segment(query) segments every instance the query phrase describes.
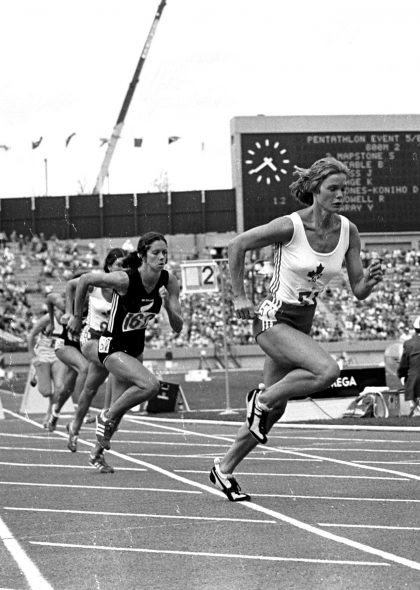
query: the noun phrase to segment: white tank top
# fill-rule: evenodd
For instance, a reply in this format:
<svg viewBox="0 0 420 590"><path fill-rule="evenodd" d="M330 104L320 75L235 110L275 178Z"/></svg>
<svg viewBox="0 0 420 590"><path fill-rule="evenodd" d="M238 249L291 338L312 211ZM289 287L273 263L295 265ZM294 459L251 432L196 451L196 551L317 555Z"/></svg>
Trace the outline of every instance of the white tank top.
<svg viewBox="0 0 420 590"><path fill-rule="evenodd" d="M88 306L87 326L98 331L102 331L107 325L111 308L111 302L108 302L103 296L102 289L98 287L95 287L89 295Z"/></svg>
<svg viewBox="0 0 420 590"><path fill-rule="evenodd" d="M341 224L339 242L332 252L324 253L313 250L308 241L302 220L299 213L295 212L287 216L292 220L294 229L292 239L286 244L280 243L276 244L274 259L274 273L269 286L269 290L275 307L280 307L282 302L298 305L314 305L318 296L333 277L340 273L349 244L349 220L340 214Z"/></svg>

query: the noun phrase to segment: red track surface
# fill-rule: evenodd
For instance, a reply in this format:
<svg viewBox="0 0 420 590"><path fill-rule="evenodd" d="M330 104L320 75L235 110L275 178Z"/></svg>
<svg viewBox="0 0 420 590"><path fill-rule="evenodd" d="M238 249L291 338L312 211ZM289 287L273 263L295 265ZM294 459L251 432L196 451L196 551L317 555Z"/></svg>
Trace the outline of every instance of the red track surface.
<svg viewBox="0 0 420 590"><path fill-rule="evenodd" d="M197 423L134 417L124 420L107 457L117 472L103 476L87 465L88 453L95 437L93 428L84 427L77 454L66 450L65 418L61 419L57 433L49 434L40 425L41 416L23 417L17 413L19 397L2 393L6 419L0 421L0 537L1 588L129 590L142 588L175 590L184 588L242 590L289 588L293 589L420 588L420 559L417 552L420 527L420 433L400 430L386 431L297 430L290 427L276 427L266 447L259 447L241 466L237 475L243 489L252 494L252 502L234 504L227 501L207 480L213 457L224 453L238 427L231 423Z"/></svg>

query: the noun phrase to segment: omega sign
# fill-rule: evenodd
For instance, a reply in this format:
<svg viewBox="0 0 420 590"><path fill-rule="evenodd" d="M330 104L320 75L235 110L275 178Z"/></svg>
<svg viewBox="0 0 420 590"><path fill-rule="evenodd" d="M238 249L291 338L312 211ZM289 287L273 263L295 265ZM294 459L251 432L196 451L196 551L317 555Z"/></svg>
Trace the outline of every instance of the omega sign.
<svg viewBox="0 0 420 590"><path fill-rule="evenodd" d="M359 395L366 387L382 387L386 385L385 370L384 366L365 366L361 367L353 366L355 367L342 369L340 375L330 387L322 391L311 394L311 398L335 398L355 396Z"/></svg>
<svg viewBox="0 0 420 590"><path fill-rule="evenodd" d="M336 378L338 379L329 387L333 388L340 387L338 388L357 386L357 384L356 380L353 375L349 376L345 376Z"/></svg>

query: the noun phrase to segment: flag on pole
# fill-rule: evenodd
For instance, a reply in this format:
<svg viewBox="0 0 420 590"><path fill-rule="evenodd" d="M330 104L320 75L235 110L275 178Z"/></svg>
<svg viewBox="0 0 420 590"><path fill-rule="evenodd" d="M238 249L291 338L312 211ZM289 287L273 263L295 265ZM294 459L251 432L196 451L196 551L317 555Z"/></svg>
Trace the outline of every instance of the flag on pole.
<svg viewBox="0 0 420 590"><path fill-rule="evenodd" d="M68 136L65 141L65 147L69 147L68 146L71 140L76 134L74 131L73 133Z"/></svg>
<svg viewBox="0 0 420 590"><path fill-rule="evenodd" d="M34 149L38 148L41 143L43 139L42 135L37 141L32 141L32 149Z"/></svg>
<svg viewBox="0 0 420 590"><path fill-rule="evenodd" d="M134 138L134 147L142 147L143 139L144 138Z"/></svg>
<svg viewBox="0 0 420 590"><path fill-rule="evenodd" d="M182 138L178 136L169 136L168 139L168 143L169 145L179 140L180 139Z"/></svg>

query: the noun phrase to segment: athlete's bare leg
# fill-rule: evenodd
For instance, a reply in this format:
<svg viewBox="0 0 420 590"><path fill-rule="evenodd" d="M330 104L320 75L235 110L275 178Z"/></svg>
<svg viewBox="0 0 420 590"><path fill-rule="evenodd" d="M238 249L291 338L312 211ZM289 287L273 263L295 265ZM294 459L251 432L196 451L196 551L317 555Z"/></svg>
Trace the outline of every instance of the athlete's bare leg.
<svg viewBox="0 0 420 590"><path fill-rule="evenodd" d="M113 376L112 382L113 386L113 400L111 406L106 414L107 418L114 420L119 420L128 410L137 405L149 400L158 394L160 387L160 383L156 376L152 374L149 370L145 368L141 361L123 352L115 352L108 357L105 362L105 366Z"/></svg>
<svg viewBox="0 0 420 590"><path fill-rule="evenodd" d="M266 387L259 396L259 402L264 404L269 410L267 421L268 432L284 413L289 398L294 396L307 395L326 388L339 376L339 369L337 364L327 352L310 337L284 324L278 324L258 336L258 343L267 355L264 368L264 380ZM220 468L223 473L231 473L258 443L245 424L240 427L234 442L221 461Z"/></svg>

